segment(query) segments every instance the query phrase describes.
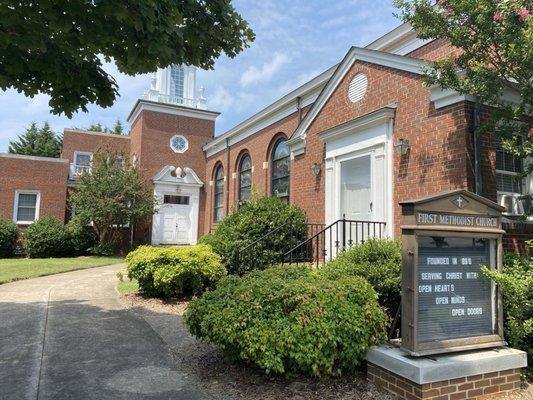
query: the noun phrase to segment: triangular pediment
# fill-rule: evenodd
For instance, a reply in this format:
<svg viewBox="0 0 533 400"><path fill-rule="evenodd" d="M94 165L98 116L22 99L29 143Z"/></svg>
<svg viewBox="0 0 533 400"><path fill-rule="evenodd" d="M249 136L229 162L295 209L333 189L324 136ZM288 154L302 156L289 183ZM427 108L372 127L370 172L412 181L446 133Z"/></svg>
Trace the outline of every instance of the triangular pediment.
<svg viewBox="0 0 533 400"><path fill-rule="evenodd" d="M430 196L399 202L403 206L412 206L420 210L441 212L446 212L484 214L491 214L495 213L499 214L505 210L505 208L488 199L463 189L458 189L440 193Z"/></svg>
<svg viewBox="0 0 533 400"><path fill-rule="evenodd" d="M170 165L166 165L158 174L156 174L152 180L154 184L167 184L180 185L199 186L199 187L203 186L203 183L193 169L188 167L175 167Z"/></svg>

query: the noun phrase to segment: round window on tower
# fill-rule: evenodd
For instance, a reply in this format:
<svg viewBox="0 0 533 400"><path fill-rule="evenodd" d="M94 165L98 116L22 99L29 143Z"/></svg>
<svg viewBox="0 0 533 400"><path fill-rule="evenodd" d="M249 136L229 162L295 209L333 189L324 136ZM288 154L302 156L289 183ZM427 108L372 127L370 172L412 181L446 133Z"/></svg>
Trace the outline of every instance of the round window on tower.
<svg viewBox="0 0 533 400"><path fill-rule="evenodd" d="M170 140L170 146L174 152L179 153L184 153L188 148L189 144L187 140L184 136L180 135L174 135Z"/></svg>

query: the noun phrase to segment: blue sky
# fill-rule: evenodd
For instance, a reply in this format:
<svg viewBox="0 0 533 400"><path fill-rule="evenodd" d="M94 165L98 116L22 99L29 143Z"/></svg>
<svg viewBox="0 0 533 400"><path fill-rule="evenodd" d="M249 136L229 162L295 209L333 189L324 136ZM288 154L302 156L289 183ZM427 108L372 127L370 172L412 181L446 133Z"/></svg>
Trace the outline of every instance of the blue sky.
<svg viewBox="0 0 533 400"><path fill-rule="evenodd" d="M197 87L205 86L209 109L222 112L216 123L216 134L222 133L324 70L340 61L350 46L364 46L401 23L393 15L392 0L346 0L330 1L308 0L236 0L233 5L250 24L256 33L256 40L250 47L233 59L222 56L216 63L214 70L197 72ZM40 124L47 120L55 131L60 132L66 127L86 127L93 123L99 122L111 127L118 118L127 126L125 119L137 99L149 86L149 75L128 76L118 73L114 65L110 64L105 67L115 78L119 85L120 96L114 106L106 109L91 105L88 113L78 113L71 119L50 114L47 95L39 95L31 99L10 89L0 95L0 152L7 152L9 139L14 139L33 121Z"/></svg>

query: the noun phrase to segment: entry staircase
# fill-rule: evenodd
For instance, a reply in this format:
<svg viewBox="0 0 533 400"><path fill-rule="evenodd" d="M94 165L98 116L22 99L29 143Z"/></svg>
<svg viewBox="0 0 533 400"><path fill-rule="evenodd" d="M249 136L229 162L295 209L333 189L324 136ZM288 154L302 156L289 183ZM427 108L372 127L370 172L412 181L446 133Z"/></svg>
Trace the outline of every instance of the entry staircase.
<svg viewBox="0 0 533 400"><path fill-rule="evenodd" d="M296 224L289 221L271 230L255 241L238 249L234 257L234 263L240 271L245 272L249 269L265 267L256 263L260 262L271 264L296 264L303 263L315 265L318 269L324 263L333 259L341 252L360 244L371 238L384 238L386 234L386 222L372 221L349 220L344 217L328 225L316 223L306 223L304 229L300 223ZM261 252L262 256L256 259L255 255Z"/></svg>

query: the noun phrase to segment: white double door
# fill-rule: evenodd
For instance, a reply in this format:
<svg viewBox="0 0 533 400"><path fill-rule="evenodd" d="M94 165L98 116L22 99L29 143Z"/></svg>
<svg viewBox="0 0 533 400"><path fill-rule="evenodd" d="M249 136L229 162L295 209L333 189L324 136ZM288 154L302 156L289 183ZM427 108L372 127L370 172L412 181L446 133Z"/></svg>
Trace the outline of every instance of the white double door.
<svg viewBox="0 0 533 400"><path fill-rule="evenodd" d="M190 206L188 205L165 204L160 209L160 218L162 229L161 244L189 244L191 241L191 229Z"/></svg>

